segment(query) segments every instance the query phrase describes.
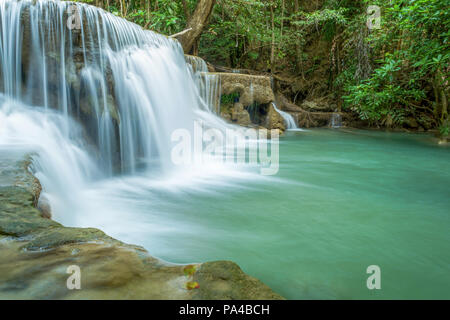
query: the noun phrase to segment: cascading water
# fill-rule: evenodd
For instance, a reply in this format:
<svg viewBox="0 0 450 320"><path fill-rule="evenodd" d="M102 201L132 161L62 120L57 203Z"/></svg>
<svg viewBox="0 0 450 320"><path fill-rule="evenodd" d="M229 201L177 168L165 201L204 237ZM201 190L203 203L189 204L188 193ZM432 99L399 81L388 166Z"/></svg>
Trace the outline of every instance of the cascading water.
<svg viewBox="0 0 450 320"><path fill-rule="evenodd" d="M0 52L2 59L1 71L3 92L8 96L30 105L37 105L58 110L68 119L72 116L86 124L89 135L99 147L102 168L111 173L115 165L119 165L122 172L134 172L140 167L164 169L168 163L170 134L175 128L191 128L193 119L202 118L202 111L209 111L210 101L202 101L197 94L197 89L186 67L180 46L177 42L152 32L143 30L139 27L104 11L87 5L77 4L76 9L81 20L80 29L69 30L67 24L73 4L55 1L2 1L0 9L2 26ZM218 118L214 126L224 126Z"/></svg>
<svg viewBox="0 0 450 320"><path fill-rule="evenodd" d="M216 74L209 72L206 62L202 59L198 57L189 55L185 55L186 61L192 69L191 71L194 75L194 79L197 87L199 91L198 94L201 98L200 103L205 103L208 108L213 112L220 115L220 106L221 90L220 77Z"/></svg>
<svg viewBox="0 0 450 320"><path fill-rule="evenodd" d="M33 162L35 174L44 188L44 195L51 203L53 211L57 214L63 212L67 208L74 208L79 200L79 191L86 187L88 181L101 178L98 167L89 154L95 152L93 148L85 143L83 137L83 129L74 121L66 118L57 112L41 108L24 105L17 101L0 94L0 146L5 146L9 148L19 148L27 152L34 153ZM65 132L64 128L68 128L69 134Z"/></svg>
<svg viewBox="0 0 450 320"><path fill-rule="evenodd" d="M188 182L197 171L193 168L173 177L178 171L171 162L171 134L177 129L182 128L193 133L197 119L204 127L224 131L231 127L214 114L214 103L206 95L208 89L199 85L198 74L205 71L203 64L200 72L187 66L181 46L174 40L150 31L145 31L138 26L95 7L83 4L46 0L0 0L0 93L0 145L12 147L19 145L37 154L33 157L34 170L43 187L43 195L49 199L54 219L68 225L101 227L113 236L129 235L125 228L115 229L126 224L125 212L132 215L142 211L137 200L134 209L123 195L133 193L129 198L149 197L148 193L138 190L136 186L152 189L156 184L160 188ZM200 165L201 173L212 171L225 176L234 176L227 168L222 172L223 165ZM79 28L70 28L68 23L75 13L80 20ZM168 177L164 182L155 177Z"/></svg>
<svg viewBox="0 0 450 320"><path fill-rule="evenodd" d="M281 115L285 122L288 131L289 130L299 130L298 126L297 126L296 122L293 117L289 113L282 111L278 109L275 103L272 103L273 106L276 112L277 112Z"/></svg>
<svg viewBox="0 0 450 320"><path fill-rule="evenodd" d="M168 130L181 126L180 118L191 119L195 108L194 96L187 90L185 95L168 95L166 83L171 81L171 88L177 90L190 84L175 43L151 32L145 32L136 26L90 6L76 4L81 22L80 29L69 30L67 23L73 4L55 1L1 1L1 11L2 29L0 51L2 58L2 81L6 95L29 105L36 105L59 110L67 120L73 115L86 124L90 136L99 147L102 168L110 172L115 164L119 164L121 171L134 172L140 163L153 160L162 168L166 162L167 153L162 146L167 145ZM175 73L181 74L170 81L170 76ZM66 133L70 130L67 126L63 129ZM174 108L162 107L169 104ZM187 104L191 107L183 108Z"/></svg>

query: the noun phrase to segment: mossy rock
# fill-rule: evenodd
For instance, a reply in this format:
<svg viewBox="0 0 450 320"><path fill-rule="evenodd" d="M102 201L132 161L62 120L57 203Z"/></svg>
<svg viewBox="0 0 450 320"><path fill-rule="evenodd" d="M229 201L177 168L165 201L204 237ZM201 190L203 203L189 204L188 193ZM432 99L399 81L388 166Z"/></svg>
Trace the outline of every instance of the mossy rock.
<svg viewBox="0 0 450 320"><path fill-rule="evenodd" d="M122 243L110 237L100 230L92 228L80 228L61 227L57 228L50 228L39 233L38 233L34 239L21 248L32 251L55 248L63 245L76 243L99 242L104 242L118 244Z"/></svg>
<svg viewBox="0 0 450 320"><path fill-rule="evenodd" d="M247 275L233 262L223 261L204 263L187 277L183 266L170 264L152 257L141 247L126 244L110 237L99 229L65 227L54 221L42 217L35 204L40 192L40 184L31 174L26 165L31 163L28 156L9 153L0 155L0 241L0 296L5 299L190 299L282 299L260 281ZM72 265L79 265L81 272L82 290L66 290L67 268ZM199 287L195 286L189 291L185 284L189 282L197 282Z"/></svg>
<svg viewBox="0 0 450 320"><path fill-rule="evenodd" d="M275 293L267 286L257 279L245 274L237 264L231 261L215 261L201 264L199 270L194 274L193 281L198 282L199 288L194 291L193 299L210 300L222 299L237 300L280 300L285 298Z"/></svg>
<svg viewBox="0 0 450 320"><path fill-rule="evenodd" d="M51 220L45 219L42 218L39 211L33 207L34 199L34 195L22 188L13 186L14 187L0 187L0 234L5 235L19 237L53 227L57 227L61 225Z"/></svg>

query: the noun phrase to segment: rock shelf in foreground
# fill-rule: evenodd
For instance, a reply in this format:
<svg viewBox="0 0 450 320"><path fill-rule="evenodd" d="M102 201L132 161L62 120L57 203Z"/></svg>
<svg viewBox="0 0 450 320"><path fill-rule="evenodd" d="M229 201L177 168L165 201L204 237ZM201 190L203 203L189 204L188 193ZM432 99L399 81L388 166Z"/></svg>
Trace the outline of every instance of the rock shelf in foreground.
<svg viewBox="0 0 450 320"><path fill-rule="evenodd" d="M197 264L195 273L189 278L185 274L183 265L169 264L153 257L142 247L126 244L110 237L98 229L65 227L56 222L42 217L36 205L41 190L38 180L28 171L29 161L25 153L0 151L0 299L284 299L260 281L245 274L235 263L228 261L219 261ZM81 290L69 290L66 285L68 277L67 268L72 265L80 266L81 273ZM190 290L186 289L186 285L190 280L199 283L199 288Z"/></svg>

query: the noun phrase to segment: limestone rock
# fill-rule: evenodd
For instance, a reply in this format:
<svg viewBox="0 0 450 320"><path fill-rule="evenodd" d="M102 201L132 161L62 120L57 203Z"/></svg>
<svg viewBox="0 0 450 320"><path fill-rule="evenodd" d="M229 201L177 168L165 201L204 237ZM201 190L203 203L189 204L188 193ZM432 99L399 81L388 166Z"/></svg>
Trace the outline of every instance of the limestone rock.
<svg viewBox="0 0 450 320"><path fill-rule="evenodd" d="M269 288L256 279L248 276L240 269L238 265L230 261L216 261L212 262L203 263L198 271L194 274L194 281L198 282L200 286L194 293L193 299L204 299L213 300L217 299L242 300L274 300L283 299L281 296L275 293Z"/></svg>
<svg viewBox="0 0 450 320"><path fill-rule="evenodd" d="M51 207L50 203L46 197L42 196L39 199L37 209L41 212L41 216L48 219L51 219Z"/></svg>
<svg viewBox="0 0 450 320"><path fill-rule="evenodd" d="M266 104L275 100L274 94L272 90L271 81L270 77L264 76L260 76L232 73L216 73L220 78L222 94L240 93L240 98L239 102L245 107L254 103L261 104Z"/></svg>
<svg viewBox="0 0 450 320"><path fill-rule="evenodd" d="M222 112L221 115L222 118L226 120L231 122L232 118L233 117L229 114L231 113L226 112Z"/></svg>
<svg viewBox="0 0 450 320"><path fill-rule="evenodd" d="M242 126L249 126L251 123L250 116L248 112L244 108L244 107L242 103L235 103L232 113L231 118L231 120L235 121L238 124Z"/></svg>
<svg viewBox="0 0 450 320"><path fill-rule="evenodd" d="M231 262L209 262L198 265L197 272L192 276L200 285L199 289L187 290L186 283L193 280L184 275L184 266L169 264L152 257L142 247L126 244L108 236L98 229L86 228L67 228L52 220L43 218L36 208L35 198L39 196L40 189L34 186L35 180L24 165L25 159L14 159L11 155L6 159L0 157L0 295L1 299L236 299L283 299L258 280L245 274L237 265ZM81 290L68 290L66 285L68 277L67 268L73 265L79 266L81 273Z"/></svg>
<svg viewBox="0 0 450 320"><path fill-rule="evenodd" d="M42 218L40 212L33 207L34 196L28 191L20 187L10 186L5 187L0 187L0 234L17 237L21 237L54 227L60 226L59 224L50 220Z"/></svg>
<svg viewBox="0 0 450 320"><path fill-rule="evenodd" d="M285 131L285 124L284 120L278 112L274 109L272 105L270 105L269 108L266 120L265 127L269 129L278 129L281 131Z"/></svg>

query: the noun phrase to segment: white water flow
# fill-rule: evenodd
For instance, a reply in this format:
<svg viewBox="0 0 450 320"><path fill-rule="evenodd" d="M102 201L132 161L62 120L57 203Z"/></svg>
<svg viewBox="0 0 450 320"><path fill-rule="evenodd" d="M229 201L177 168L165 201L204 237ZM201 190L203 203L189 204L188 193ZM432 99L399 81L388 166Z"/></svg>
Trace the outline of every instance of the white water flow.
<svg viewBox="0 0 450 320"><path fill-rule="evenodd" d="M221 88L220 77L216 74L209 72L207 65L205 61L199 57L189 55L185 55L186 62L191 66L194 76L194 80L199 91L198 94L202 99L202 100L211 111L217 114L220 114L220 108Z"/></svg>
<svg viewBox="0 0 450 320"><path fill-rule="evenodd" d="M233 127L215 115L213 102L205 96L208 89L197 85L199 72L188 65L178 42L150 31L145 31L136 25L89 5L47 0L0 0L0 145L10 147L20 146L36 152L33 158L34 170L43 187L43 195L49 199L54 219L68 226L98 227L115 237L125 241L141 243L145 233L164 230L164 219L161 212L153 212L148 202L157 203L160 199L158 192L210 191L210 185L227 184L227 179L246 179L252 174L238 166L215 161L184 167L175 166L171 160L171 151L175 142L171 141L171 134L180 127L193 134L196 119L206 128L213 128L222 132ZM79 14L80 28L69 29L67 21L74 22L74 12ZM139 216L145 214L152 222L146 225ZM143 197L148 201L142 204Z"/></svg>
<svg viewBox="0 0 450 320"><path fill-rule="evenodd" d="M289 113L282 111L278 109L275 103L272 103L273 106L276 112L277 111L279 113L284 120L286 125L286 129L295 131L296 130L298 131L299 129L293 117Z"/></svg>
<svg viewBox="0 0 450 320"><path fill-rule="evenodd" d="M338 113L333 113L331 116L330 123L330 127L333 128L341 128L342 126L342 116Z"/></svg>

